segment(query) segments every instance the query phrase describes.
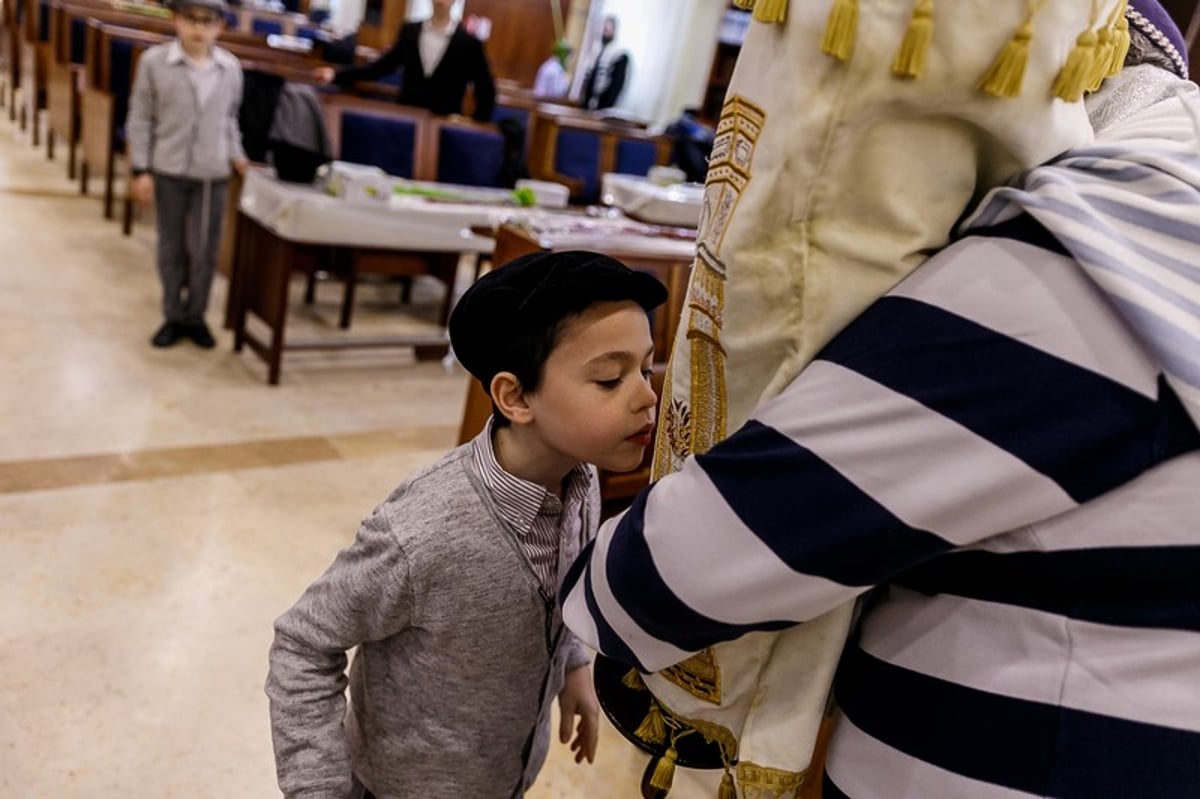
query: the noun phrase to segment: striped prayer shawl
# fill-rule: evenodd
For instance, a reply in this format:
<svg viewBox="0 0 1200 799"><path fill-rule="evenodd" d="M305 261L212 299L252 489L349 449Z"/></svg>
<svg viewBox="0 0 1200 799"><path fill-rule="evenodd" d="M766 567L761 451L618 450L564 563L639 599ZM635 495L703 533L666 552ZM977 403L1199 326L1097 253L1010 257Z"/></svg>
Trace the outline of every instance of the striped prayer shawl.
<svg viewBox="0 0 1200 799"><path fill-rule="evenodd" d="M1146 118L1167 121L1179 102L1185 109L1184 124L1175 140L1162 137L1160 129L1147 139L1135 131L1129 138L1107 134L1103 143L1069 152L1049 164L1033 169L1015 186L995 190L965 225L965 231L991 227L1027 212L1049 230L1112 301L1164 366L1167 379L1181 396L1194 419L1200 420L1200 140L1197 135L1200 123L1195 86L1150 111Z"/></svg>
<svg viewBox="0 0 1200 799"><path fill-rule="evenodd" d="M967 228L972 234L943 251L855 320L778 397L760 407L743 429L641 494L627 513L606 523L566 576L562 592L565 621L584 642L645 671L658 671L713 643L801 623L869 592L859 631L843 656L836 691L841 714L827 760L826 796L860 799L981 799L1042 796L1200 797L1200 695L1194 680L1200 657L1200 435L1195 424L1189 352L1163 329L1195 333L1195 255L1199 177L1192 149L1100 144L1031 173L1023 191L997 192ZM1066 207L1070 198L1090 205L1084 213Z"/></svg>

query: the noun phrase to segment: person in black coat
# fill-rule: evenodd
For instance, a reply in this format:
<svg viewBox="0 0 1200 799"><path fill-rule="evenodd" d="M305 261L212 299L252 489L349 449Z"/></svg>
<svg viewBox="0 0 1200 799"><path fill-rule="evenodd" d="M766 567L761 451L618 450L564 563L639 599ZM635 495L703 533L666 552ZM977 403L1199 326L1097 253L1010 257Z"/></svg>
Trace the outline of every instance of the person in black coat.
<svg viewBox="0 0 1200 799"><path fill-rule="evenodd" d="M454 0L433 0L433 17L422 22L407 22L403 24L392 47L371 63L336 70L332 67L319 67L313 72L320 82L347 86L357 81L377 79L398 71L403 71L399 102L428 109L437 115L461 114L467 84L473 85L475 105L473 117L481 121L489 121L495 109L495 87L482 42L464 30L449 15Z"/></svg>
<svg viewBox="0 0 1200 799"><path fill-rule="evenodd" d="M615 106L625 86L630 66L630 57L628 52L617 47L614 43L616 37L618 21L615 16L610 15L604 20L599 47L592 56L583 85L583 107L593 110L602 110Z"/></svg>

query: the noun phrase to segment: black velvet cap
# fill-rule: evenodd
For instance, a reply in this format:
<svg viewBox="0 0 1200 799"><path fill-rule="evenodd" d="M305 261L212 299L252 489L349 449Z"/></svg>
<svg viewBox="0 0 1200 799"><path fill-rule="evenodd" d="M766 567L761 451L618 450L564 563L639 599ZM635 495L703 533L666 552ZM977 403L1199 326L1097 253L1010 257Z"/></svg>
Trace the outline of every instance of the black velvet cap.
<svg viewBox="0 0 1200 799"><path fill-rule="evenodd" d="M612 257L590 251L564 251L560 252L537 252L521 256L485 274L468 289L459 300L449 320L449 333L454 354L465 369L487 387L498 372L512 370L511 355L515 344L533 337L539 337L559 322L600 302L632 300L648 311L664 303L668 292L661 282L649 274L633 270Z"/></svg>

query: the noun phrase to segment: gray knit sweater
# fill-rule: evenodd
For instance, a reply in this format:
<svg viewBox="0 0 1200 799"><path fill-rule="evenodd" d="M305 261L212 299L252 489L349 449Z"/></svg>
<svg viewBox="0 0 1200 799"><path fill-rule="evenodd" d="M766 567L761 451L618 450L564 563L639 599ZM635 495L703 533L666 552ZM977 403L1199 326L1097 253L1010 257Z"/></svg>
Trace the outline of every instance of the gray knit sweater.
<svg viewBox="0 0 1200 799"><path fill-rule="evenodd" d="M230 177L232 160L245 158L238 118L243 91L243 73L238 59L226 50L216 46L212 53L216 86L201 106L179 40L150 47L140 58L129 100L129 108L125 124L130 165L136 171L149 170L159 174L196 180L218 180Z"/></svg>
<svg viewBox="0 0 1200 799"><path fill-rule="evenodd" d="M352 770L379 799L521 796L544 762L549 740L551 702L561 689L566 672L587 663L590 654L564 629L553 597L545 597L511 530L503 523L478 474L467 443L403 484L364 521L354 542L276 623L267 684L279 785L287 797L346 799L351 790ZM579 540L560 542L560 575L597 528L600 501L594 488L583 505L563 510L584 514ZM345 652L358 645L347 682Z"/></svg>

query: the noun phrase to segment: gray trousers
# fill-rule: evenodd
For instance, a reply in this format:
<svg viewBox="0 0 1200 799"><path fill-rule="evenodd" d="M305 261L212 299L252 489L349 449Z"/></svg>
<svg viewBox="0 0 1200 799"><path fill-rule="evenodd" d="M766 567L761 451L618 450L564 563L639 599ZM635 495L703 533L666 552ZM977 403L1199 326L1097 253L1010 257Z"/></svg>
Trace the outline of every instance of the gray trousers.
<svg viewBox="0 0 1200 799"><path fill-rule="evenodd" d="M157 239L157 266L163 291L162 306L165 321L191 324L202 322L207 306L216 264L228 184L228 180L204 181L155 174L154 181Z"/></svg>

